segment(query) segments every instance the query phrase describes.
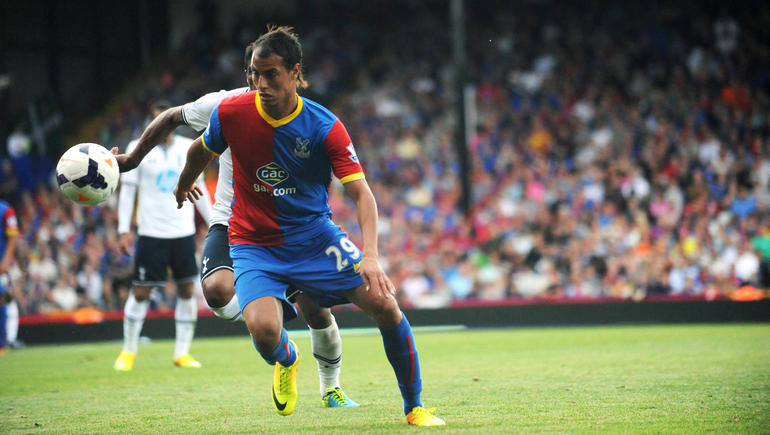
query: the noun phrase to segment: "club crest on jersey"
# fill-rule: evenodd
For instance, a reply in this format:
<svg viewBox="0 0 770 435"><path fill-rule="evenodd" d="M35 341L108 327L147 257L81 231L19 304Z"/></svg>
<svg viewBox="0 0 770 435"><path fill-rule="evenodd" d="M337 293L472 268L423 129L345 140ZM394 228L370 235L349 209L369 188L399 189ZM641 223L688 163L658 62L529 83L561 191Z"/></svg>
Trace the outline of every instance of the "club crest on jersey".
<svg viewBox="0 0 770 435"><path fill-rule="evenodd" d="M295 143L294 155L300 158L310 158L310 150L308 149L310 142L309 140L301 137L297 137Z"/></svg>
<svg viewBox="0 0 770 435"><path fill-rule="evenodd" d="M266 184L272 187L288 179L289 177L288 171L274 162L272 162L259 168L256 173L257 178Z"/></svg>

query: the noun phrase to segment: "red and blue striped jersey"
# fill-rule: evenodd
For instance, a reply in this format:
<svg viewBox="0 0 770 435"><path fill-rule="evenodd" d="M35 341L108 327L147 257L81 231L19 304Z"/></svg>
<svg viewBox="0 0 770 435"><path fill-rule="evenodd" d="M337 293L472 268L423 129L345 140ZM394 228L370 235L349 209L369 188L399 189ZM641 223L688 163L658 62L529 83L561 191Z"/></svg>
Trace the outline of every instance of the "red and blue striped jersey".
<svg viewBox="0 0 770 435"><path fill-rule="evenodd" d="M8 241L8 236L19 235L19 229L15 210L7 202L0 200L0 218L2 221L2 233L0 233L0 261L2 261L2 256L4 255Z"/></svg>
<svg viewBox="0 0 770 435"><path fill-rule="evenodd" d="M221 154L229 147L232 153L234 195L229 225L230 244L278 245L292 243L311 238L320 233L324 226L333 225L328 200L333 173L343 184L365 177L349 136L341 121L326 108L310 100L299 97L297 109L285 118L275 120L263 110L258 94L253 91L223 100L211 115L209 124L202 137L204 146L216 154Z"/></svg>

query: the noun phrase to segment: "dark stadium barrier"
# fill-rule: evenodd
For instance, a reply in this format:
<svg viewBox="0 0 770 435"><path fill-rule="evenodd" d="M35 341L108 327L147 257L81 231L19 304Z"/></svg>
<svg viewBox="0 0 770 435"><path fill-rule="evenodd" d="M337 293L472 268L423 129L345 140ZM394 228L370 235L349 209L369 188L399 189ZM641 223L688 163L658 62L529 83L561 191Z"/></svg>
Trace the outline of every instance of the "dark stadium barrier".
<svg viewBox="0 0 770 435"><path fill-rule="evenodd" d="M553 303L534 303L509 305L469 306L437 309L403 310L413 326L462 325L469 327L502 327L641 324L770 322L770 298L757 301L739 302L727 300L702 301L588 302ZM37 323L33 321L23 321L19 331L19 338L29 344L88 342L112 340L122 340L122 319L113 315L101 323L79 324L69 322L49 323ZM227 322L207 313L199 318L195 337L230 336L248 334L244 322ZM173 311L163 315L149 316L141 334L155 339L174 338L175 333ZM357 309L344 308L333 311L340 328L375 327L374 322L364 313ZM299 318L286 325L289 330L306 329L306 324Z"/></svg>

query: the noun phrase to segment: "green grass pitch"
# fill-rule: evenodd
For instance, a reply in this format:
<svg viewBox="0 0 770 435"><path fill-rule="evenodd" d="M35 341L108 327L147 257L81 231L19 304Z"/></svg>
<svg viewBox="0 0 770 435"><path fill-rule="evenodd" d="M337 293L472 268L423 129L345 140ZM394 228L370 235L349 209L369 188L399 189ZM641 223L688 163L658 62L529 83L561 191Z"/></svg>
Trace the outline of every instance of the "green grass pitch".
<svg viewBox="0 0 770 435"><path fill-rule="evenodd" d="M766 324L733 325L627 326L459 330L434 331L415 329L421 361L425 404L448 422L444 428L418 428L408 426L401 410L401 399L378 334L363 334L343 329L342 387L361 407L350 409L328 409L321 407L317 373L307 334L290 332L300 348L299 399L295 413L283 418L274 412L270 396L272 369L260 359L247 337L195 340L192 354L205 365L201 370L172 367L173 342L165 340L142 345L132 372L115 372L111 367L122 346L119 342L58 346L34 346L0 356L0 434L54 434L262 433L273 434L308 433L354 434L438 432L445 433L626 433L677 434L770 433L770 325Z"/></svg>

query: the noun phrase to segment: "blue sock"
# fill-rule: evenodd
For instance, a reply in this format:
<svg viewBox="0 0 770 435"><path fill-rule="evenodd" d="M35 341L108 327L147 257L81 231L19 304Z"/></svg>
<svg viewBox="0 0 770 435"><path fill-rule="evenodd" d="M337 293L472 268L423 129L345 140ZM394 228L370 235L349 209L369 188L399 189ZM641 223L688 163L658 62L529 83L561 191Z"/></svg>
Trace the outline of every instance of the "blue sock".
<svg viewBox="0 0 770 435"><path fill-rule="evenodd" d="M267 363L273 365L277 362L286 367L291 366L297 360L297 354L295 348L290 341L289 343L287 331L282 328L280 342L276 348L270 351L264 351L257 346L257 345L252 338L253 345Z"/></svg>
<svg viewBox="0 0 770 435"><path fill-rule="evenodd" d="M0 348L4 348L6 344L6 338L7 332L6 328L7 316L7 305L3 302L0 306Z"/></svg>
<svg viewBox="0 0 770 435"><path fill-rule="evenodd" d="M423 406L420 395L422 389L419 359L411 327L405 316L402 312L402 321L395 327L387 329L380 329L387 357L395 372L404 403L404 411L406 415L416 406Z"/></svg>

